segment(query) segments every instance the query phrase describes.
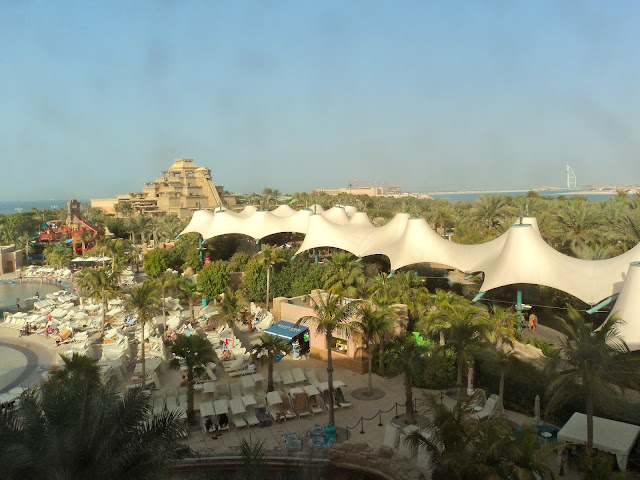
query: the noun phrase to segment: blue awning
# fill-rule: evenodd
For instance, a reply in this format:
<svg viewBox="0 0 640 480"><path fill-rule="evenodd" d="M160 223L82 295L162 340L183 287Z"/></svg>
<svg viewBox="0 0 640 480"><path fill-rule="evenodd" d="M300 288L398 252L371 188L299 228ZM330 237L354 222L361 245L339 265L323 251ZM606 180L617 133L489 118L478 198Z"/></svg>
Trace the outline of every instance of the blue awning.
<svg viewBox="0 0 640 480"><path fill-rule="evenodd" d="M285 321L281 321L264 330L264 333L280 337L287 340L291 340L306 331L309 328L303 325L297 326L293 323Z"/></svg>

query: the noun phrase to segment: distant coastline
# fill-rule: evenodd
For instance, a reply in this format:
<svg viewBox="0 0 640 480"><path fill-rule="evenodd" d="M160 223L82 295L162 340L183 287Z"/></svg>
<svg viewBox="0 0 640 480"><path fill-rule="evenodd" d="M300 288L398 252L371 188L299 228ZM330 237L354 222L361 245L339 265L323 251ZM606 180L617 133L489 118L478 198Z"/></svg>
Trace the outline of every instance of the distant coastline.
<svg viewBox="0 0 640 480"><path fill-rule="evenodd" d="M50 209L67 210L67 202L71 199L66 199L64 200L36 200L14 201L0 201L0 214L4 214L7 215L20 212L26 212L34 208L41 210ZM80 202L85 203L89 203L89 200L79 199Z"/></svg>
<svg viewBox="0 0 640 480"><path fill-rule="evenodd" d="M447 200L451 202L468 201L474 201L482 195L493 195L526 196L531 190L484 190L448 192L428 192L428 197ZM584 196L589 201L602 201L617 196L617 192L613 191L601 190L533 190L539 195L543 197L572 196Z"/></svg>

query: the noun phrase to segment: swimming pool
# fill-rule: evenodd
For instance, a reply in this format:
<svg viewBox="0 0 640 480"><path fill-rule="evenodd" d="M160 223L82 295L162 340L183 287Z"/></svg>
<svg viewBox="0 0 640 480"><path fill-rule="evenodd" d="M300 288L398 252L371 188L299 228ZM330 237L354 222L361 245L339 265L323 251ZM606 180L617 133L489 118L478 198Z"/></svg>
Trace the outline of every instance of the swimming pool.
<svg viewBox="0 0 640 480"><path fill-rule="evenodd" d="M0 284L0 311L7 310L12 310L16 309L16 299L19 298L23 301L28 298L34 297L37 293L44 298L46 294L55 292L61 289L58 286L49 284L31 283L30 282L16 283L4 282Z"/></svg>

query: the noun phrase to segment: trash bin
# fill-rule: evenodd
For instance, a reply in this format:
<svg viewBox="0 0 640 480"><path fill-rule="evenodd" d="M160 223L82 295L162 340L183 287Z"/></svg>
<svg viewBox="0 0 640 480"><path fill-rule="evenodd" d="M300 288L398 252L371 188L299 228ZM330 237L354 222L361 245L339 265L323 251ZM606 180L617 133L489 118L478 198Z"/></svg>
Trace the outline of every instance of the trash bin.
<svg viewBox="0 0 640 480"><path fill-rule="evenodd" d="M204 297L202 300L202 306L207 306L207 301Z"/></svg>
<svg viewBox="0 0 640 480"><path fill-rule="evenodd" d="M334 424L330 423L326 426L325 431L325 439L328 443L331 440L335 440L336 438L336 428Z"/></svg>

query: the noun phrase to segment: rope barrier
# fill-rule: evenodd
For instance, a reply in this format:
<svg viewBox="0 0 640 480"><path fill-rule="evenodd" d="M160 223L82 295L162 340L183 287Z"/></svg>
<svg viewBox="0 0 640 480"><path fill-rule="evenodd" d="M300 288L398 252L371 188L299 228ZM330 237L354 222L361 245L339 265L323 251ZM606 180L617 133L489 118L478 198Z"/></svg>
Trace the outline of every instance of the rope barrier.
<svg viewBox="0 0 640 480"><path fill-rule="evenodd" d="M569 310L565 307L560 307L538 304L529 304L533 307L547 308L552 309L568 311ZM491 302L508 304L513 305L514 303L515 302L502 300L482 298L480 301L486 301ZM589 310L587 309L575 309L581 312L586 312Z"/></svg>

